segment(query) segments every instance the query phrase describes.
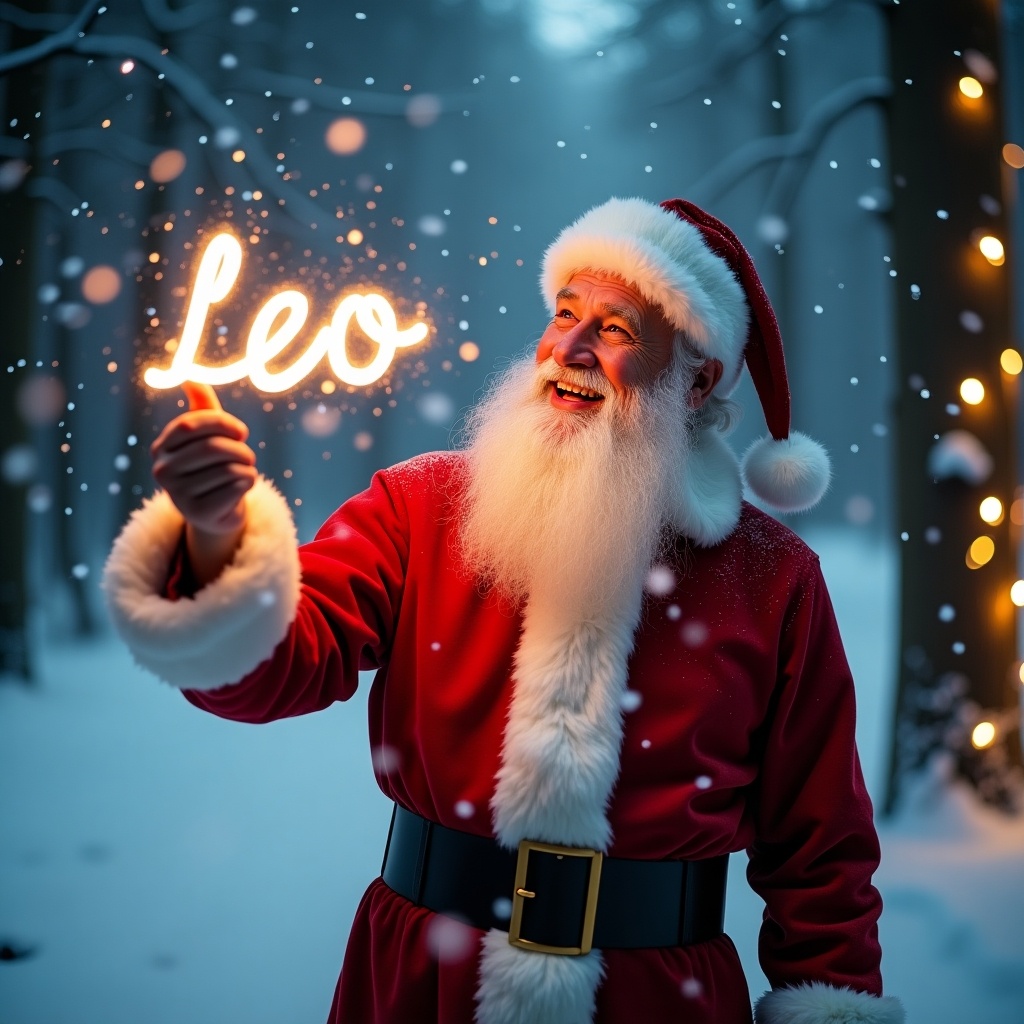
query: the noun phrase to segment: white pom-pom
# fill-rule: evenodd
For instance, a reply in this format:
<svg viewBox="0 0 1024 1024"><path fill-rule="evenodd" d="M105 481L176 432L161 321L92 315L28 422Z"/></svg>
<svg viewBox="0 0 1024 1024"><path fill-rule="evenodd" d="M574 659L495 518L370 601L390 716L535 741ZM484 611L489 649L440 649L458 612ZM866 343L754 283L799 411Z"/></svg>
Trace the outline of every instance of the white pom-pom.
<svg viewBox="0 0 1024 1024"><path fill-rule="evenodd" d="M742 471L745 483L756 496L775 509L785 512L806 511L818 503L827 491L831 475L830 461L824 447L801 432L792 431L786 441L775 441L770 435L760 439L750 446L742 460Z"/></svg>

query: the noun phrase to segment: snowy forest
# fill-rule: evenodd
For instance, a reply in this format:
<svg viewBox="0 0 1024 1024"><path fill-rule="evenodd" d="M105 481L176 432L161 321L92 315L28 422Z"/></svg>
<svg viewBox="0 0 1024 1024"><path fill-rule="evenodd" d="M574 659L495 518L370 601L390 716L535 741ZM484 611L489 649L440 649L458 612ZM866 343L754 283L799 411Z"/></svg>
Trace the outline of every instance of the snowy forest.
<svg viewBox="0 0 1024 1024"><path fill-rule="evenodd" d="M363 689L347 706L255 729L206 717L134 664L111 631L99 583L114 536L153 488L148 446L185 403L180 387L152 385L182 346L201 253L222 232L237 240L237 276L200 327L203 350L221 359L239 355L253 318L286 287L308 296L305 344L348 293L380 292L402 329L423 328L373 377L339 377L324 361L287 389L260 389L241 372L217 388L224 407L247 421L260 467L292 505L302 541L380 468L457 442L463 418L496 371L535 345L548 319L537 282L543 250L572 219L612 196L691 199L733 227L751 253L783 329L795 424L830 450L834 483L813 513L782 518L819 553L858 689L858 743L882 841L882 976L915 1022L1008 1024L1024 1019L1024 782L1021 743L1024 481L1019 411L1023 345L1024 2L1020 0L31 0L0 0L0 309L0 496L0 1020L7 1024L313 1023L325 1018L357 900L378 870L391 808L374 785ZM766 987L756 956L761 908L733 855L726 918L755 996ZM747 413L729 442L738 453L765 430L748 378L737 394Z"/></svg>

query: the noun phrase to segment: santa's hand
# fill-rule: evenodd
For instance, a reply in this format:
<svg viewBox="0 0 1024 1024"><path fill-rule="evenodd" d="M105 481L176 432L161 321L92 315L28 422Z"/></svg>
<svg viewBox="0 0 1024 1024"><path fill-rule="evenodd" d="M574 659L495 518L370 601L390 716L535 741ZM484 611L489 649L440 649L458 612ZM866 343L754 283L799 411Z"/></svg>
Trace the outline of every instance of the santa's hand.
<svg viewBox="0 0 1024 1024"><path fill-rule="evenodd" d="M170 422L151 445L154 477L186 520L188 549L193 568L201 584L216 576L232 556L245 526L245 505L243 498L256 480L255 455L245 442L249 432L245 423L223 410L213 389L208 385L186 382L182 385L189 402L190 409Z"/></svg>

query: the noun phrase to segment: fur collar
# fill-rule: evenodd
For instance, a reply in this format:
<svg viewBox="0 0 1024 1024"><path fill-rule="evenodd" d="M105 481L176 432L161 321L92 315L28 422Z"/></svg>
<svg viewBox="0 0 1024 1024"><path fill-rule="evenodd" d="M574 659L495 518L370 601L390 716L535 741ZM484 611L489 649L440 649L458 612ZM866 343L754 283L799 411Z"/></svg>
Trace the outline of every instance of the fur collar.
<svg viewBox="0 0 1024 1024"><path fill-rule="evenodd" d="M491 807L497 840L513 850L523 838L607 851L612 839L607 810L619 771L623 728L622 699L626 689L627 665L642 607L644 578L622 580L620 600L605 617L578 621L567 615L555 594L532 594L524 609L522 634L514 661L514 691L503 740L502 758ZM477 1004L477 1024L589 1024L603 968L600 951L572 959L510 947L506 932L489 932L482 947ZM742 491L737 460L717 431L699 431L680 479L674 526L699 546L717 545L738 523Z"/></svg>

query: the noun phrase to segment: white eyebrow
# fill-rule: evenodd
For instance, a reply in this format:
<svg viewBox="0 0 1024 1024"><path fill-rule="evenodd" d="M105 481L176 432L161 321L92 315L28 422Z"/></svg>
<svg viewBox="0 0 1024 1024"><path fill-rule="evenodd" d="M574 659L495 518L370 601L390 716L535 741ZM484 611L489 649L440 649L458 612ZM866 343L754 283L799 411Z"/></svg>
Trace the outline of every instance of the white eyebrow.
<svg viewBox="0 0 1024 1024"><path fill-rule="evenodd" d="M635 339L639 339L641 335L639 320L634 310L626 306L608 303L604 303L599 308L608 315L615 316L625 321L629 327ZM571 288L565 287L558 292L555 298L556 305L561 300L575 301L580 298Z"/></svg>

